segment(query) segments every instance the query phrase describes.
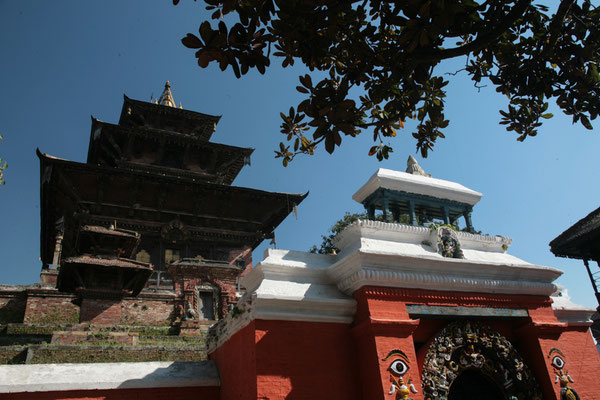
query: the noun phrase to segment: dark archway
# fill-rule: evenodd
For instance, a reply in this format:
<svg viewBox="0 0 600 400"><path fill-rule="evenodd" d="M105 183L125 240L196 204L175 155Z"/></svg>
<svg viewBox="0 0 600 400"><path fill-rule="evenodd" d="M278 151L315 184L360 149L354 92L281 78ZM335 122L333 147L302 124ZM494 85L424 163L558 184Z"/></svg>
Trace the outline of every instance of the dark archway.
<svg viewBox="0 0 600 400"><path fill-rule="evenodd" d="M479 370L475 369L468 369L460 373L451 384L448 396L448 400L506 400L502 389L491 379Z"/></svg>

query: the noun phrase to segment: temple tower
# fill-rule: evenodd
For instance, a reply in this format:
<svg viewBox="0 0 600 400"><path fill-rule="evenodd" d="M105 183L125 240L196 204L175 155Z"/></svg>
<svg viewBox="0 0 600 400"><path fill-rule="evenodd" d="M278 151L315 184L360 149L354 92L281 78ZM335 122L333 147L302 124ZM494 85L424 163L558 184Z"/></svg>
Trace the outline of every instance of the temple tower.
<svg viewBox="0 0 600 400"><path fill-rule="evenodd" d="M162 94L154 103L134 100L125 96L119 123L113 124L93 118L86 164L64 160L38 152L41 170L41 258L44 265L42 276L47 284L58 277L58 289L96 296L107 287L116 288L110 296L117 299L138 294L144 286L145 293L154 290L161 299L173 302L177 318L212 321L222 318L236 300L238 277L252 266L252 250L266 238L272 237L274 230L306 195L275 193L231 185L243 166L249 165L253 149L220 144L209 141L221 117L198 113L177 107L168 81ZM97 260L113 260L111 266L120 271L133 268L138 271L133 286L107 270L100 273ZM94 252L90 246L92 236L111 244L110 256ZM131 240L125 245L110 239ZM141 265L152 273L141 272ZM124 255L132 259L118 261Z"/></svg>

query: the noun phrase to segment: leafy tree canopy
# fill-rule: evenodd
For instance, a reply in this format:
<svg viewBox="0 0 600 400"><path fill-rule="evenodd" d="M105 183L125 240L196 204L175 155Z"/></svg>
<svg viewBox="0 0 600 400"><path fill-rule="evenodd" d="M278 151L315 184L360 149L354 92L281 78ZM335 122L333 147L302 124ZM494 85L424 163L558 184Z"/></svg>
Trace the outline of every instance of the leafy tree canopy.
<svg viewBox="0 0 600 400"><path fill-rule="evenodd" d="M365 213L354 213L346 212L343 218L337 221L330 229L330 233L326 236L322 235L322 241L320 246L313 245L311 249L308 250L312 253L325 254L333 254L340 250L333 244L334 238L343 230L349 225L361 219L368 219L367 214Z"/></svg>
<svg viewBox="0 0 600 400"><path fill-rule="evenodd" d="M346 212L342 219L339 220L331 227L327 236L322 235L322 241L320 246L313 245L309 250L311 253L326 254L336 254L339 250L334 244L334 238L349 225L359 220L365 220L370 219L366 213L354 213ZM398 223L409 224L409 219L408 215L401 214ZM377 214L375 220L382 221L384 220L382 214Z"/></svg>
<svg viewBox="0 0 600 400"><path fill-rule="evenodd" d="M353 0L204 0L217 23L202 22L198 35L188 34L181 42L194 50L200 67L216 61L223 71L230 65L237 78L254 68L263 74L273 59L278 58L284 67L300 62L324 78L315 83L309 74L300 77L297 89L307 97L286 113L282 113L281 132L286 136L276 152L286 166L297 154L312 154L321 142L329 154L342 143L342 136L356 137L363 129L371 128L375 145L368 152L382 161L392 149L383 141L395 135L408 119L416 119L416 129L413 134L418 149L425 158L450 122L444 117L445 80L434 68L444 60L464 56L466 71L477 86L487 81L507 97L507 107L501 111L500 123L516 133L519 141L536 135L541 119L552 117L547 111L550 100L589 130L600 109L600 76L598 72L600 41L600 11L588 0L561 0L553 14L546 6L527 0ZM229 13L235 17L229 25L222 18Z"/></svg>
<svg viewBox="0 0 600 400"><path fill-rule="evenodd" d="M312 253L325 254L333 254L338 252L339 250L333 243L333 239L342 231L349 225L361 219L368 219L367 214L363 213L359 213L351 214L347 211L343 218L337 221L329 230L329 235L326 236L322 235L321 238L322 239L321 244L319 247L315 245L308 250Z"/></svg>

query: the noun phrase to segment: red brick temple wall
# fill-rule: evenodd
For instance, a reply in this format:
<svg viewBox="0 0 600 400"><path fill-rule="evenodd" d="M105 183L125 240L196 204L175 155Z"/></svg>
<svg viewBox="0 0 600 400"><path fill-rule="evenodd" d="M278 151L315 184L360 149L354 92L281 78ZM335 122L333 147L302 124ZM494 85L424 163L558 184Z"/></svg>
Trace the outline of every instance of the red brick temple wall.
<svg viewBox="0 0 600 400"><path fill-rule="evenodd" d="M358 362L351 330L347 324L283 321L255 320L242 329L209 356L216 361L221 381L221 400L238 399L242 400L259 399L313 399L344 400L361 399L359 378L357 366Z"/></svg>
<svg viewBox="0 0 600 400"><path fill-rule="evenodd" d="M171 322L174 316L174 299L157 300L142 298L126 298L121 301L121 317L120 324L125 325L166 325Z"/></svg>
<svg viewBox="0 0 600 400"><path fill-rule="evenodd" d="M529 316L524 318L471 318L487 325L511 341L517 351L534 375L546 400L560 399L560 385L554 382L556 376L549 355L553 348L561 351L566 363L564 370L575 380L570 385L576 390L581 398L600 399L600 381L597 376L600 366L600 359L587 326L572 326L558 321L551 307L551 300L545 296L501 295L478 293L448 293L432 291L366 287L355 293L358 304L355 324L357 333L363 389L363 399L378 399L391 398L387 394L390 387L389 361L383 361L389 351L396 348L405 352L410 362L410 378L420 392L409 396L415 400L423 400L421 389L421 376L424 365L424 358L433 338L451 320L422 318L418 320L411 319L406 310L406 305L451 306L526 309Z"/></svg>
<svg viewBox="0 0 600 400"><path fill-rule="evenodd" d="M351 324L285 321L281 320L255 320L236 333L209 355L217 363L222 383L221 396L222 400L237 399L345 399L384 400L397 398L389 393L391 385L388 355L392 349L403 350L410 368L404 378L409 379L419 393L411 393L409 397L415 400L425 400L421 381L425 356L440 331L454 321L471 321L488 327L508 340L531 372L540 388L544 400L560 400L560 386L555 381L555 370L549 355L554 348L560 350L565 360L564 370L574 380L570 385L582 399L600 399L600 381L597 374L600 369L600 359L587 326L574 326L558 321L551 307L552 301L547 296L503 295L476 293L454 293L386 288L363 288L354 294L358 304L355 323ZM494 317L444 318L430 316L412 319L407 312L407 304L416 305L500 308L526 310L527 316L501 318Z"/></svg>
<svg viewBox="0 0 600 400"><path fill-rule="evenodd" d="M221 400L233 399L240 400L257 400L256 359L255 334L255 322L253 321L240 330L208 357L216 362L221 382Z"/></svg>

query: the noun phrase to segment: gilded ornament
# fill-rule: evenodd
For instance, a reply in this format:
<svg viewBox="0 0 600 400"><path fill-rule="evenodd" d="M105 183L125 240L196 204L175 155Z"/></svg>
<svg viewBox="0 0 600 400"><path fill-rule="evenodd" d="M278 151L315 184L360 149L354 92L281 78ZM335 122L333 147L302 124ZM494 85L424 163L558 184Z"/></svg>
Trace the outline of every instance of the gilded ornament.
<svg viewBox="0 0 600 400"><path fill-rule="evenodd" d="M507 399L516 400L538 400L542 399L540 390L536 382L521 358L507 339L484 324L457 321L446 326L435 338L426 354L422 376L424 399L447 400L452 382L465 370L477 370L489 378L502 388Z"/></svg>

